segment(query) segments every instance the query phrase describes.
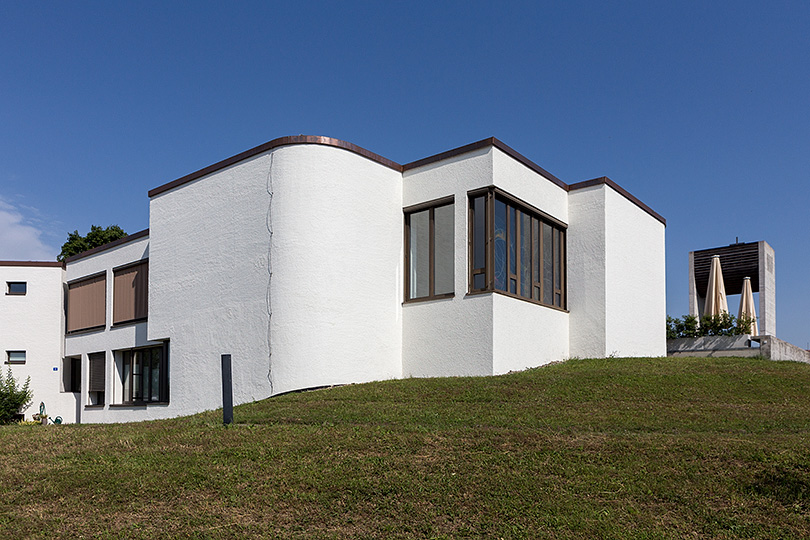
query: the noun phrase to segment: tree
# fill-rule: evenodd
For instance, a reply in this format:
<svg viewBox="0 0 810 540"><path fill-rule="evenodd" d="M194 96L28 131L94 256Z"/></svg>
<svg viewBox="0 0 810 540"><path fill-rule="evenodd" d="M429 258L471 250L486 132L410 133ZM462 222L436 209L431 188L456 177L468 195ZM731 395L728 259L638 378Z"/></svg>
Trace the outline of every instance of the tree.
<svg viewBox="0 0 810 540"><path fill-rule="evenodd" d="M12 374L10 366L5 377L2 376L2 371L0 368L0 424L7 424L13 421L15 415L19 413L22 408L30 402L33 396L30 386L30 376L20 388Z"/></svg>
<svg viewBox="0 0 810 540"><path fill-rule="evenodd" d="M57 257L57 260L62 262L67 258L72 256L127 236L127 233L117 225L112 225L102 229L100 226L92 225L86 236L82 236L77 230L68 234L67 241L63 244L61 252Z"/></svg>

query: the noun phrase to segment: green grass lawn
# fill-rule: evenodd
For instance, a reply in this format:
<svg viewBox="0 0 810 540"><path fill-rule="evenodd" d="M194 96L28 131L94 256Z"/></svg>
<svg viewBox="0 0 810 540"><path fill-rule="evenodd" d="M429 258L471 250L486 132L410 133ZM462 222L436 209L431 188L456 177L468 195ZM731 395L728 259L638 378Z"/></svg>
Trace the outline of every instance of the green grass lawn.
<svg viewBox="0 0 810 540"><path fill-rule="evenodd" d="M0 534L3 538L47 537L128 538L182 537L201 538L259 537L284 538L810 538L810 365L754 359L661 359L575 360L500 377L397 380L291 394L235 408L236 426L222 427L220 411L175 420L115 425L11 426L0 428Z"/></svg>

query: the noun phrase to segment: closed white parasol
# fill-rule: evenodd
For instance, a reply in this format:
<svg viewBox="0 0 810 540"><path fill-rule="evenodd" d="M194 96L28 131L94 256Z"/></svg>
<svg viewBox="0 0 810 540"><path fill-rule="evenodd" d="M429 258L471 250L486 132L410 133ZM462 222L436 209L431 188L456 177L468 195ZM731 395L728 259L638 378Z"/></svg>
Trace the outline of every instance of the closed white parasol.
<svg viewBox="0 0 810 540"><path fill-rule="evenodd" d="M704 311L704 315L711 316L715 316L728 312L728 308L719 254L712 257Z"/></svg>
<svg viewBox="0 0 810 540"><path fill-rule="evenodd" d="M743 286L740 303L738 318L742 319L744 317L752 320L752 322L748 333L755 336L758 335L758 326L750 277L744 277Z"/></svg>

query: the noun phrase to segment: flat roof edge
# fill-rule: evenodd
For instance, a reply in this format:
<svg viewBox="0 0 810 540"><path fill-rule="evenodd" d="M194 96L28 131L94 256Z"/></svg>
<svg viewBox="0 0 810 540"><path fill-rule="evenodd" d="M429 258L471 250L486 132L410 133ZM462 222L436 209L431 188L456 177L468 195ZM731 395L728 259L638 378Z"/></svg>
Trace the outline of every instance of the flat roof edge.
<svg viewBox="0 0 810 540"><path fill-rule="evenodd" d="M640 208L654 218L660 222L666 227L666 219L636 197L620 186L608 177L600 177L593 179L571 184L569 190L573 191L599 185L606 185L610 187Z"/></svg>
<svg viewBox="0 0 810 540"><path fill-rule="evenodd" d="M59 267L64 268L64 263L57 261L0 261L0 266L13 267Z"/></svg>
<svg viewBox="0 0 810 540"><path fill-rule="evenodd" d="M71 263L86 257L94 255L100 252L105 251L136 240L149 236L149 228L143 230L126 236L108 243L69 257L65 259L65 263Z"/></svg>
<svg viewBox="0 0 810 540"><path fill-rule="evenodd" d="M276 148L292 145L307 144L313 144L344 149L381 164L398 172L402 172L402 166L395 162L354 144L338 139L322 136L301 135L281 137L235 155L150 190L147 194L150 198L223 169L244 160Z"/></svg>

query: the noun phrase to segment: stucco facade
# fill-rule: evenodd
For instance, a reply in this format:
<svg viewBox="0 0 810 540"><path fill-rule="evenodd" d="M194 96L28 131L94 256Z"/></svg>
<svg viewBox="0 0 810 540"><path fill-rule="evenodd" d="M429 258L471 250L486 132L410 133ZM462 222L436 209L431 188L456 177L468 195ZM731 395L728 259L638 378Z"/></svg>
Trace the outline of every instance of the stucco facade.
<svg viewBox="0 0 810 540"><path fill-rule="evenodd" d="M75 304L91 296L73 291L94 276L107 275L103 321L64 335L64 320L50 330L52 362L65 368L73 358L82 361L82 389L58 408L73 406L69 421L96 422L132 421L184 415L221 406L220 354L232 355L235 404L305 388L416 376L493 375L579 356L663 356L666 352L664 329L664 219L607 178L568 185L494 138L402 166L341 140L302 136L277 139L150 191L150 229L68 260L52 286L54 298L36 309L62 312L63 287ZM134 266L148 273L148 314L116 324L113 312L121 270ZM434 207L442 208L452 223L430 221L430 242L409 233L411 216L434 216ZM430 295L418 297L407 283L428 278L427 270L416 270L423 254L414 245L430 255ZM494 213L500 204L525 224L500 229ZM481 229L473 235L472 220L483 220L483 205L473 218L472 198L486 199L486 242ZM511 289L500 277L502 254L511 257ZM486 248L486 270L472 268L472 252ZM433 295L433 281L441 271L450 289ZM553 269L551 243L545 256L542 231L555 235ZM103 392L98 393L101 361L105 364ZM151 371L144 375L141 358L152 358ZM129 287L147 287L146 279L127 282ZM514 236L507 245L505 230Z"/></svg>

